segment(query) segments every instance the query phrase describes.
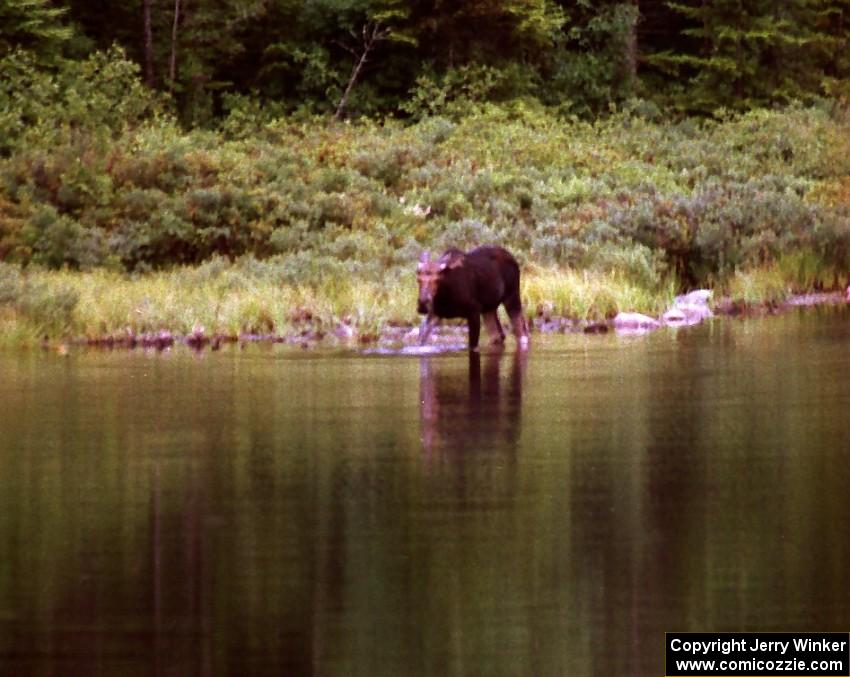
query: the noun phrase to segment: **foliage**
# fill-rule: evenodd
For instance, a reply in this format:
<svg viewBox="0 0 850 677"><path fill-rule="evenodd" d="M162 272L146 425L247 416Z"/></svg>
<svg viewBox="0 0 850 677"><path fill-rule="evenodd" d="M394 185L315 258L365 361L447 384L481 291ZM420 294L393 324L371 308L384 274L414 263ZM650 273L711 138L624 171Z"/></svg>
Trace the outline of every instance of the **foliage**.
<svg viewBox="0 0 850 677"><path fill-rule="evenodd" d="M78 155L84 155L89 144L112 137L150 117L158 108L157 97L143 86L138 78L138 67L126 59L120 49L115 48L106 52L93 54L84 61L62 60L52 69L41 68L32 52L16 51L0 59L0 157L21 149L51 148L76 143Z"/></svg>
<svg viewBox="0 0 850 677"><path fill-rule="evenodd" d="M596 114L606 111L610 104L623 100L634 94L636 87L636 29L639 19L638 4L629 2L604 2L600 3L576 2L565 8L566 18L563 32L558 42L559 48L548 53L541 69L545 86L540 88L540 97L544 102L559 106L563 111L584 114Z"/></svg>
<svg viewBox="0 0 850 677"><path fill-rule="evenodd" d="M3 121L11 132L0 163L0 257L20 267L2 267L0 302L25 319L31 332L95 331L93 319L79 320L90 297L65 274L45 292L40 268L90 271L82 280L110 280L119 287L124 274L193 265L209 291L262 279L263 289L278 285L298 291L272 308L250 295L225 323L229 331L259 331L284 325L285 303L308 304L323 323L341 323L349 313L371 328L384 319L411 322L410 304L389 294L374 307L364 308L358 291L410 286L410 265L422 250L500 242L511 249L538 281L527 290L536 306L596 319L621 309L653 309L677 289L698 285L731 285L748 298L762 289L800 289L841 287L850 264L850 119L839 109L801 106L700 120L661 121L640 101L595 122L560 116L529 99L494 105L473 88L486 80L460 68L457 77L467 95L442 99L442 115L430 115L423 96L416 123L362 121L330 124L324 119L265 109L250 97L233 97L218 130L185 130L139 87L136 67L116 52L66 64L51 72L38 70L18 51L0 62L9 75ZM170 306L149 317L139 331L156 331L158 322L223 321ZM751 279L750 270L775 272Z"/></svg>
<svg viewBox="0 0 850 677"><path fill-rule="evenodd" d="M417 78L416 85L411 91L409 99L400 105L401 110L417 120L433 116L443 116L459 119L480 110L483 104L492 101L504 101L531 94L534 74L516 64L501 68L478 64L469 64L438 73L433 71L424 73Z"/></svg>
<svg viewBox="0 0 850 677"><path fill-rule="evenodd" d="M47 0L0 0L0 55L0 59L19 48L31 50L41 60L49 60L57 56L63 44L72 37L72 30L60 22L68 9L54 6Z"/></svg>
<svg viewBox="0 0 850 677"><path fill-rule="evenodd" d="M355 292L409 280L409 265L422 249L502 242L539 276L530 296L579 316L602 317L627 304L647 309L678 287L717 285L747 297L845 285L850 262L850 124L847 111L850 67L846 49L848 0L812 0L736 2L589 0L478 0L462 3L386 0L196 0L149 0L152 45L146 46L136 0L101 3L0 0L0 263L0 303L0 321L24 316L30 335L79 330L83 292L66 278L42 283L42 269L88 271L85 279L118 280L124 275L188 265L206 274L239 260L239 276L262 268L262 277L301 291L325 321L341 321L345 302L372 327L383 311L364 307ZM250 298L228 326L257 332L281 313ZM150 57L153 88L141 83L139 65ZM335 110L345 122L328 121Z"/></svg>
<svg viewBox="0 0 850 677"><path fill-rule="evenodd" d="M228 107L226 97L251 95L288 113L329 114L338 110L352 118L435 114L454 115L462 102L503 102L533 98L566 114L599 115L637 95L664 109L711 114L722 108L741 110L795 100L814 101L823 94L846 102L850 79L848 0L770 0L701 2L697 0L472 0L460 3L427 0L173 0L116 0L107 4L77 0L0 0L0 58L19 48L32 50L38 63L49 64L71 55L78 59L119 44L136 64L144 64L148 84L171 95L183 126L215 127Z"/></svg>
<svg viewBox="0 0 850 677"><path fill-rule="evenodd" d="M6 120L29 120L29 129L14 136L0 167L0 254L8 260L57 268L112 268L136 271L202 262L216 256L284 256L290 282L315 284L345 275L378 281L389 271L403 269L422 247L471 246L484 241L501 241L529 263L618 274L645 288L659 288L672 276L685 285L720 283L739 270L765 265L798 251L818 257L817 285L832 286L849 264L850 234L845 195L850 168L848 121L841 113L798 106L775 112L759 111L720 120L661 123L629 110L592 123L559 119L541 106L513 101L497 107L480 100L464 114L449 109L450 117L433 117L420 109L421 121L406 126L396 122L327 125L323 120L266 114L248 99L235 99L220 131L184 131L169 117L151 113L156 103L133 90L135 68L114 52L74 65L74 73L36 77L17 53L3 62L19 87L26 81L35 93L28 101L13 87ZM42 93L59 77L78 83L54 100ZM49 125L45 111L62 108Z"/></svg>
<svg viewBox="0 0 850 677"><path fill-rule="evenodd" d="M835 49L847 39L841 27L836 34L831 25L836 18L841 26L846 6L844 0L790 0L780 3L762 0L742 4L736 0L723 0L711 3L684 0L667 4L685 17L687 23L681 34L692 40L682 48L656 51L647 61L681 84L675 103L687 111L711 112L721 107L746 109L772 102L783 102L811 98L820 92L828 71L847 73Z"/></svg>

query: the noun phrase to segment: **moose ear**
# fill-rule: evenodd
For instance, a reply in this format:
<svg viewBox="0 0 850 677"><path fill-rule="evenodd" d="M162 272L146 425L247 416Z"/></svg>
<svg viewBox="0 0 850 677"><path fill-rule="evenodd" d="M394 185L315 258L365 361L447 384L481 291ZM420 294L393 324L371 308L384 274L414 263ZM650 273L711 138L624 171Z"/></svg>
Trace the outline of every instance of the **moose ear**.
<svg viewBox="0 0 850 677"><path fill-rule="evenodd" d="M442 272L447 269L453 269L461 267L464 263L465 259L464 253L460 250L456 248L450 248L439 259L439 268Z"/></svg>

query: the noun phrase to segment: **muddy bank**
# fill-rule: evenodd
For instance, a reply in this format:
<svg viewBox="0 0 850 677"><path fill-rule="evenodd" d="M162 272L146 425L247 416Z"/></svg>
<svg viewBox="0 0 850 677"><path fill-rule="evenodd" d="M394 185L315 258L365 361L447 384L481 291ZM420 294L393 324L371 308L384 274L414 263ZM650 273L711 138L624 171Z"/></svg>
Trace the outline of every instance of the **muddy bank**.
<svg viewBox="0 0 850 677"><path fill-rule="evenodd" d="M138 334L127 332L55 342L44 341L43 348L75 346L109 350L132 349L163 351L180 345L195 350L216 351L227 345L246 345L260 343L281 344L308 349L322 345L349 347L377 348L390 346L403 347L415 346L418 342L418 324L389 324L377 331L359 331L348 323L329 328L305 324L289 332L275 333L209 334L200 329L185 335L164 330L157 332ZM780 303L769 302L748 304L722 297L710 305L711 315L722 317L745 317L779 313L795 308L822 305L837 305L850 304L843 292L797 294ZM602 321L591 321L540 313L529 319L530 330L535 334L572 333L601 334L620 329L613 318ZM429 344L442 348L465 344L467 331L464 321L441 324L430 338ZM654 326L638 328L638 333L677 324L648 318L655 322Z"/></svg>

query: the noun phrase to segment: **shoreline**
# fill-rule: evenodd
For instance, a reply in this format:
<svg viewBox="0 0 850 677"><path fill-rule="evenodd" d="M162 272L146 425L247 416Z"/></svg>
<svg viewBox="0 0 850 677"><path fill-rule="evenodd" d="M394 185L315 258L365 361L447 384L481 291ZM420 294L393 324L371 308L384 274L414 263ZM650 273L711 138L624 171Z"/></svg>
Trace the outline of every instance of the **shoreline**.
<svg viewBox="0 0 850 677"><path fill-rule="evenodd" d="M418 325L410 323L388 323L377 332L358 332L348 324L341 323L329 330L310 326L309 322L300 329L282 333L247 333L231 334L217 333L207 334L201 329L185 334L166 330L137 334L129 332L106 334L100 336L42 340L38 346L44 350L56 350L64 355L71 347L101 350L149 350L162 351L182 346L198 352L219 350L225 345L280 344L308 349L329 345L368 348L397 346L404 347L416 345ZM850 305L845 293L836 292L814 292L793 295L781 302L768 301L755 303L737 302L724 296L711 306L712 317L725 318L746 318L780 314L799 308ZM661 328L695 326L703 321L684 324L666 323L653 328L617 329L613 318L597 321L539 314L529 319L530 334L647 334ZM459 340L465 340L466 328L463 322L440 325L435 331L431 342L439 346L455 345Z"/></svg>

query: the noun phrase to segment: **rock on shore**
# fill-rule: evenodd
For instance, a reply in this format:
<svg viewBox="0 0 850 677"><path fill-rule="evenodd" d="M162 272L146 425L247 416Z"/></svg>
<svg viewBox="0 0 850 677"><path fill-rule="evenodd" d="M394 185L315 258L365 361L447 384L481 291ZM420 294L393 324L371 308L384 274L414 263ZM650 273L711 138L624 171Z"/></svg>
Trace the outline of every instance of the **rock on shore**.
<svg viewBox="0 0 850 677"><path fill-rule="evenodd" d="M653 330L663 325L672 326L692 326L714 316L708 304L712 294L710 290L700 289L675 298L673 305L661 316L660 320L639 313L621 312L613 319L613 327L620 333L641 333Z"/></svg>

